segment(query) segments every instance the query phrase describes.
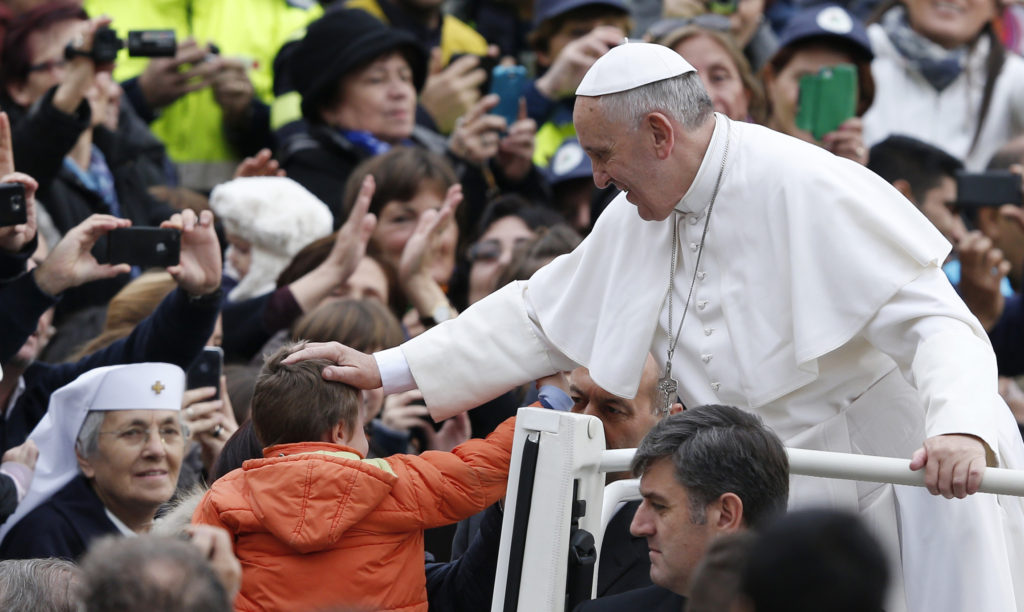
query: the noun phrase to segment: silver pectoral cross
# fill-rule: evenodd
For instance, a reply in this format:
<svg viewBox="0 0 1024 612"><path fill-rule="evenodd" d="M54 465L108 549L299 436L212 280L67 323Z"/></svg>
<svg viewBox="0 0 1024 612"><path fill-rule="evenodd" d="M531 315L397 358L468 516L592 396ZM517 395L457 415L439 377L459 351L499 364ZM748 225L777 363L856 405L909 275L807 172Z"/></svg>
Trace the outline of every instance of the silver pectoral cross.
<svg viewBox="0 0 1024 612"><path fill-rule="evenodd" d="M671 376L671 361L667 362L664 376L659 379L656 387L661 394L661 401L660 412L667 412L674 402L676 397L677 385L676 381Z"/></svg>

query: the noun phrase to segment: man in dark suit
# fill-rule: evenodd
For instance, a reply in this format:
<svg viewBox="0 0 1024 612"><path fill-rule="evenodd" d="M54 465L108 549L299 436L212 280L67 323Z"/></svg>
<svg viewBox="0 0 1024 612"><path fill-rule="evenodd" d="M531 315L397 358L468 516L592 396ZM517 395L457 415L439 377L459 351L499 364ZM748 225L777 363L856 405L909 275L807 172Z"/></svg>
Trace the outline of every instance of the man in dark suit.
<svg viewBox="0 0 1024 612"><path fill-rule="evenodd" d="M573 403L572 412L597 417L602 421L607 449L636 448L651 428L665 416L683 410L679 402L668 406L661 405L657 388L659 373L654 359L649 355L645 364L638 394L632 399L621 398L597 386L586 368L581 367L572 371L569 378L569 393ZM651 585L647 543L644 538L630 533L630 524L641 502L633 501L620 506L605 529L597 575L597 596L602 597ZM607 482L630 477L628 472L607 474Z"/></svg>
<svg viewBox="0 0 1024 612"><path fill-rule="evenodd" d="M646 538L649 549L651 586L584 603L577 607L577 612L594 612L640 609L651 612L682 610L690 587L690 578L710 542L717 536L745 529L757 529L786 508L789 484L788 461L781 440L756 416L728 406L708 405L666 417L656 424L639 445L632 464L632 473L641 477L640 490L643 499L632 520L631 534Z"/></svg>

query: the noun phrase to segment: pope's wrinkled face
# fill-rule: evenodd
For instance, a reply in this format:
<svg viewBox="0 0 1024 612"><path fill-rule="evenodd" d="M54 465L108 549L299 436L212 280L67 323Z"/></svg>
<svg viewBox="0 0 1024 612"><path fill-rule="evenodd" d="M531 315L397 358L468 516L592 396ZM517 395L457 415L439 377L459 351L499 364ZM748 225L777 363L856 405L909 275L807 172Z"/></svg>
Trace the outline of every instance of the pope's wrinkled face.
<svg viewBox="0 0 1024 612"><path fill-rule="evenodd" d="M659 179L659 170L663 165L655 154L650 126L645 119L636 124L612 120L603 109L599 98L580 96L575 99L574 122L580 144L592 161L594 182L600 188L612 185L625 192L627 200L637 207L639 216L646 220L662 220L668 217L677 203L680 196L666 192L665 187L672 182Z"/></svg>
<svg viewBox="0 0 1024 612"><path fill-rule="evenodd" d="M169 500L175 491L184 449L184 437L179 418L179 410L117 410L107 412L101 425L96 451L87 457L79 456L79 466L106 507L117 514L122 510L134 514L149 512L155 513L159 506Z"/></svg>

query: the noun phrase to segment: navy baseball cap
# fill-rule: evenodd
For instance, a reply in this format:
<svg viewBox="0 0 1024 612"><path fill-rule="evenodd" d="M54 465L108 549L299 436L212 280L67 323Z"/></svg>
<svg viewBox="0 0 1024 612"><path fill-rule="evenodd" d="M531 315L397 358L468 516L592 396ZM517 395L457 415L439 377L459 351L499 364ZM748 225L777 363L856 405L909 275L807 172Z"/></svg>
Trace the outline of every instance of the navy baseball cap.
<svg viewBox="0 0 1024 612"><path fill-rule="evenodd" d="M571 180L592 177L592 165L590 160L583 150L576 137L572 137L565 140L559 147L546 166L540 170L552 186Z"/></svg>
<svg viewBox="0 0 1024 612"><path fill-rule="evenodd" d="M546 20L553 18L578 8L586 6L604 6L618 10L627 15L631 13L626 3L621 0L536 0L534 4L534 15L533 22L535 26Z"/></svg>
<svg viewBox="0 0 1024 612"><path fill-rule="evenodd" d="M778 41L780 49L799 41L811 38L833 38L847 41L864 53L870 61L874 56L865 27L861 21L839 6L833 4L829 4L802 10L792 16L780 34Z"/></svg>

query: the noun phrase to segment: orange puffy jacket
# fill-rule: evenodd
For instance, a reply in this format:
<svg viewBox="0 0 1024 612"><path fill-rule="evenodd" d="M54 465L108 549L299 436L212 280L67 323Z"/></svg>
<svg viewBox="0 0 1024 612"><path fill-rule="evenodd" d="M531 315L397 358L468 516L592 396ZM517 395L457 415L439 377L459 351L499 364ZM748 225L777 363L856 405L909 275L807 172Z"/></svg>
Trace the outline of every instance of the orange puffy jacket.
<svg viewBox="0 0 1024 612"><path fill-rule="evenodd" d="M428 611L424 567L423 529L454 523L483 510L505 495L515 418L508 419L485 440L473 439L448 452L429 451L419 455L400 455L366 461L346 447L320 442L277 445L264 450L265 458L250 460L214 483L193 515L193 522L225 527L234 537L234 549L243 566L242 588L234 603L237 610L311 610L333 605L369 610Z"/></svg>

